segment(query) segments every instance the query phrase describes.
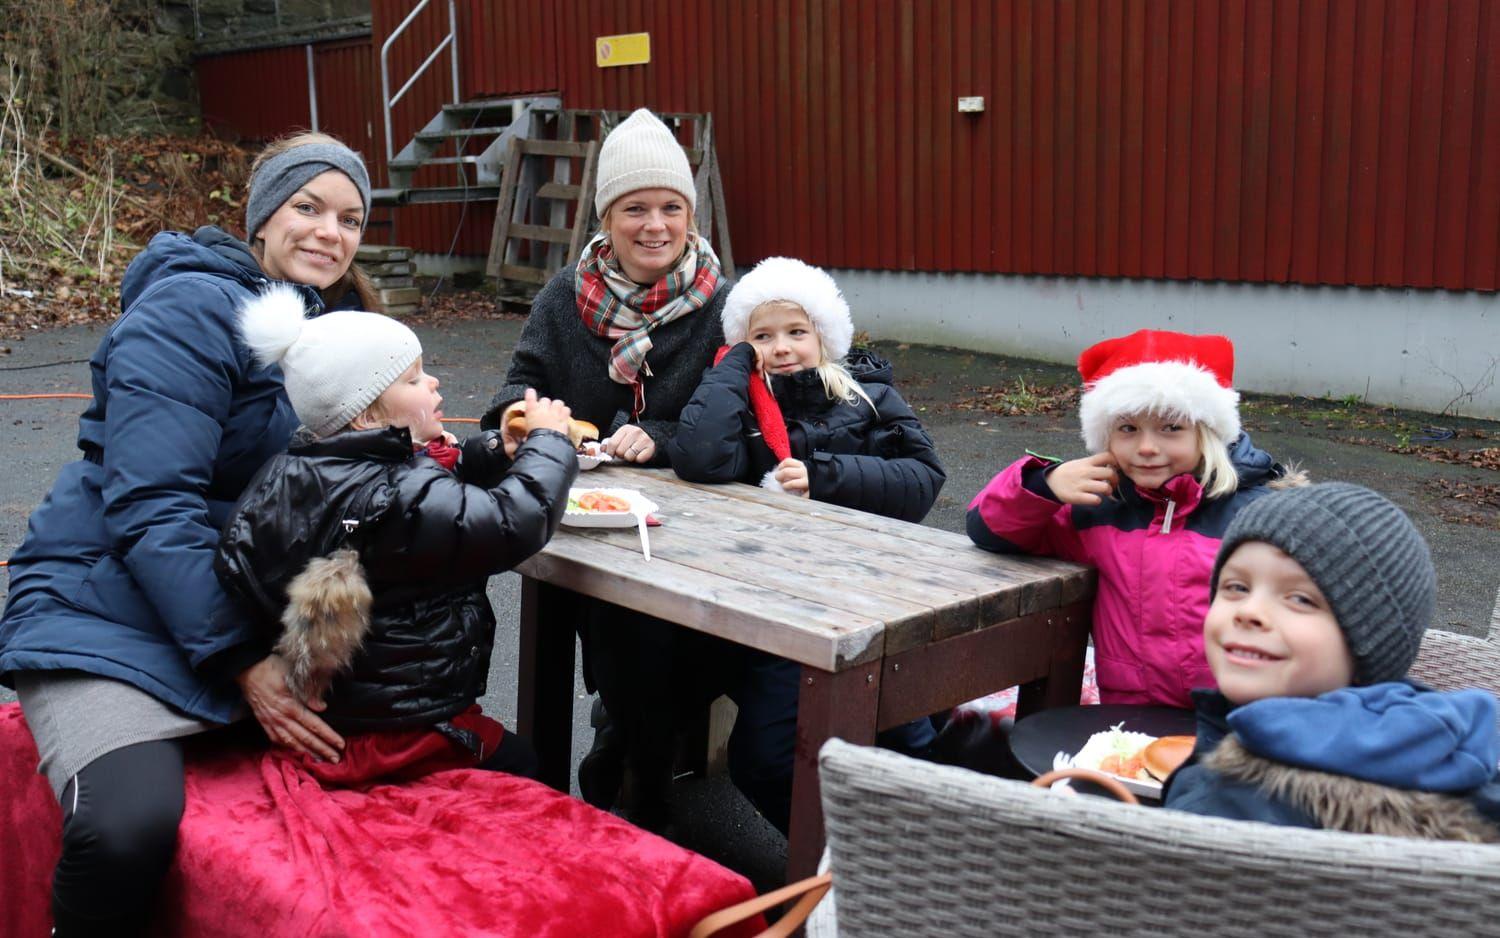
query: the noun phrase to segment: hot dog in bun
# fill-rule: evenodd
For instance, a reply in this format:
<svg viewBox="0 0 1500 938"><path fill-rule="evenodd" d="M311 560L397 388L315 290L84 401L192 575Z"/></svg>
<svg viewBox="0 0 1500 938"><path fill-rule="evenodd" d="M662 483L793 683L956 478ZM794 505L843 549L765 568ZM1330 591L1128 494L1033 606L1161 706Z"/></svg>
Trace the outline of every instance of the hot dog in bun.
<svg viewBox="0 0 1500 938"><path fill-rule="evenodd" d="M569 418L568 435L571 443L577 450L586 442L599 440L599 433L597 427L591 422ZM527 434L525 412L518 411L507 420L506 429L511 435L523 437Z"/></svg>

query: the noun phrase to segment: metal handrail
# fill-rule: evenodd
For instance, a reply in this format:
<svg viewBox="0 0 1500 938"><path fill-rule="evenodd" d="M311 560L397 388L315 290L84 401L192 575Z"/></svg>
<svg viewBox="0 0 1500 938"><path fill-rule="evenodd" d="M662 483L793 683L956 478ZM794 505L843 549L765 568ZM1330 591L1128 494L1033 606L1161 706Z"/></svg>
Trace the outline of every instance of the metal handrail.
<svg viewBox="0 0 1500 938"><path fill-rule="evenodd" d="M384 42L381 49L380 57L385 143L388 172L390 163L394 158L392 131L392 109L446 47L450 50L452 97L451 103L458 104L460 97L458 47L456 42L457 26L455 0L448 0L449 33L428 56L393 98L389 91L389 50L395 41L431 1L421 0Z"/></svg>

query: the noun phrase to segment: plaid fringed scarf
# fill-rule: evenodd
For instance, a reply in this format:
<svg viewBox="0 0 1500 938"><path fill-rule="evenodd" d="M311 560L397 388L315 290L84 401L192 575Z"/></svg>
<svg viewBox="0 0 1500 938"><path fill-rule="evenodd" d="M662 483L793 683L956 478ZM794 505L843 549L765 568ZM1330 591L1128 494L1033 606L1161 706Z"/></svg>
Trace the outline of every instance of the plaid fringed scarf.
<svg viewBox="0 0 1500 938"><path fill-rule="evenodd" d="M620 267L604 233L597 234L585 247L575 269L575 295L579 313L585 325L596 334L616 341L610 352L608 374L612 381L633 387L632 418L638 418L645 406L644 384L640 375L652 376L645 359L652 346L651 330L701 309L715 293L722 271L719 261L708 242L690 233L685 254L676 268L654 284L645 287L630 280Z"/></svg>

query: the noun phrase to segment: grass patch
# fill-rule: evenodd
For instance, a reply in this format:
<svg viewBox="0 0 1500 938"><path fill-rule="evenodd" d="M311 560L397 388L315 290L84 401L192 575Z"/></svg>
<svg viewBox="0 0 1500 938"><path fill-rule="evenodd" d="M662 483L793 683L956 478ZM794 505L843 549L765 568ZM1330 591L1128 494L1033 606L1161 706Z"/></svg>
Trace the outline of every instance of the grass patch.
<svg viewBox="0 0 1500 938"><path fill-rule="evenodd" d="M1057 385L1018 378L1000 385L971 387L968 393L955 398L951 405L956 408L1005 416L1018 416L1076 412L1082 389L1076 384Z"/></svg>

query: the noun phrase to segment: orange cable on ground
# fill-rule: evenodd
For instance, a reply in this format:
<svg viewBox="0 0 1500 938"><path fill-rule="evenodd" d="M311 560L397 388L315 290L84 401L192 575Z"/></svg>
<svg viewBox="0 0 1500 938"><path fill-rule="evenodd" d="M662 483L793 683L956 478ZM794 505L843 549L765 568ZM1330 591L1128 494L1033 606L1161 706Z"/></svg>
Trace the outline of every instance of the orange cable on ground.
<svg viewBox="0 0 1500 938"><path fill-rule="evenodd" d="M52 393L50 394L10 394L0 395L0 400L58 399L80 399L91 400L93 395L84 393Z"/></svg>
<svg viewBox="0 0 1500 938"><path fill-rule="evenodd" d="M60 399L92 399L92 394L74 393L56 393L52 394L32 394L0 395L0 400ZM479 418L445 417L443 422L479 424ZM8 567L9 560L0 560L0 567Z"/></svg>

